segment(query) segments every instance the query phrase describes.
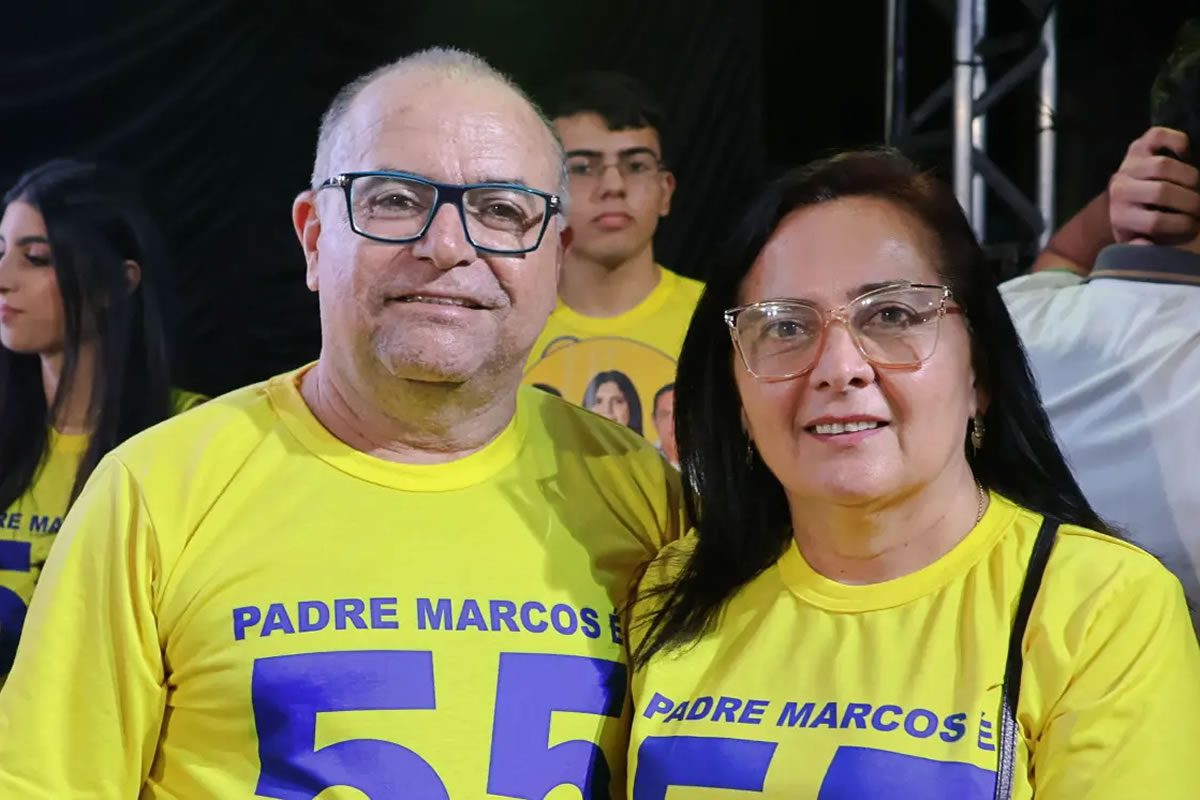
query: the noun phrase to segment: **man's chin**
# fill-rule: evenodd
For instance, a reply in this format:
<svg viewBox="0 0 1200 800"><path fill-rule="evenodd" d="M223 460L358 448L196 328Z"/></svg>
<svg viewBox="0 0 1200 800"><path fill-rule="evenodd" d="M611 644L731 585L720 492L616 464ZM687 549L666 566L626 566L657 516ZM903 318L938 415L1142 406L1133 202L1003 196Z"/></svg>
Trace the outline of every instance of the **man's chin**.
<svg viewBox="0 0 1200 800"><path fill-rule="evenodd" d="M439 352L435 350L424 350L419 352L387 352L379 354L381 364L386 372L396 379L433 385L443 384L448 388L465 383L484 372L486 360L475 354Z"/></svg>
<svg viewBox="0 0 1200 800"><path fill-rule="evenodd" d="M593 246L574 246L575 251L590 261L611 268L617 268L628 262L640 249L631 242L624 241L624 236L619 242L614 235L610 241L593 243Z"/></svg>
<svg viewBox="0 0 1200 800"><path fill-rule="evenodd" d="M399 360L386 365L388 372L395 378L413 383L426 384L430 386L442 386L448 389L464 384L480 374L480 370L466 365L435 363L424 361L409 361Z"/></svg>

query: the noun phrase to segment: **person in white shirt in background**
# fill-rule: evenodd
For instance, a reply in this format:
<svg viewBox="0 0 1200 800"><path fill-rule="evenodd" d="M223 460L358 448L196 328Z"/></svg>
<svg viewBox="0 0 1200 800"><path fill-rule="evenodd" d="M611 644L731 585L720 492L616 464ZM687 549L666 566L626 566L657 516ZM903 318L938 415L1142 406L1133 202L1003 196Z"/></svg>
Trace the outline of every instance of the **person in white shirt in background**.
<svg viewBox="0 0 1200 800"><path fill-rule="evenodd" d="M1026 349L1050 420L1086 496L1100 514L1140 545L1157 555L1181 580L1192 604L1193 621L1200 632L1200 223L1200 172L1195 168L1194 145L1200 138L1200 23L1185 30L1180 46L1168 59L1155 86L1152 114L1157 125L1133 143L1107 192L1113 243L1101 249L1085 270L1071 255L1089 251L1088 226L1094 229L1095 201L1056 235L1031 274L1004 283L1001 290Z"/></svg>

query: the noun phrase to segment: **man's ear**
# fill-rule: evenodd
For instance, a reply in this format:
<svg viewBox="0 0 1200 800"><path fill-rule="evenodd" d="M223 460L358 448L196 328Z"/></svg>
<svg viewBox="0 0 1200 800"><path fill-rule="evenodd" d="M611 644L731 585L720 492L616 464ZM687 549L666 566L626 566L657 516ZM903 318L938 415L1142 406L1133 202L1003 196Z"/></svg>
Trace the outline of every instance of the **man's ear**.
<svg viewBox="0 0 1200 800"><path fill-rule="evenodd" d="M659 210L659 217L667 217L670 213L673 196L676 188L676 179L672 172L668 171L663 171L660 175L660 179L663 183L663 192Z"/></svg>
<svg viewBox="0 0 1200 800"><path fill-rule="evenodd" d="M316 200L316 192L310 189L298 194L293 202L292 213L293 226L303 251L306 263L306 284L311 291L319 291L318 266L318 243L321 230L321 225Z"/></svg>
<svg viewBox="0 0 1200 800"><path fill-rule="evenodd" d="M124 269L127 291L130 293L134 292L140 285L142 277L142 270L139 263L131 259L124 260Z"/></svg>
<svg viewBox="0 0 1200 800"><path fill-rule="evenodd" d="M568 225L560 229L558 233L560 244L560 249L556 267L555 281L558 286L561 282L562 271L566 253L574 239L574 229Z"/></svg>

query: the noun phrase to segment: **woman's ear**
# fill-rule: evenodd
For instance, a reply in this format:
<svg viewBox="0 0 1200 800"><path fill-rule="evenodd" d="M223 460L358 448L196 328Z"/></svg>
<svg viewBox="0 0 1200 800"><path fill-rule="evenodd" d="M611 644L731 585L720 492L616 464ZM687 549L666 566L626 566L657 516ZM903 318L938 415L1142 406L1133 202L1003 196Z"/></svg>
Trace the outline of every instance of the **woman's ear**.
<svg viewBox="0 0 1200 800"><path fill-rule="evenodd" d="M974 383L974 407L972 417L986 414L990 404L990 393L977 379Z"/></svg>
<svg viewBox="0 0 1200 800"><path fill-rule="evenodd" d="M743 431L749 441L753 441L753 437L744 407L739 409L741 425Z"/></svg>
<svg viewBox="0 0 1200 800"><path fill-rule="evenodd" d="M142 276L142 271L140 265L134 260L128 259L124 261L124 267L127 289L130 294L137 289L140 284Z"/></svg>

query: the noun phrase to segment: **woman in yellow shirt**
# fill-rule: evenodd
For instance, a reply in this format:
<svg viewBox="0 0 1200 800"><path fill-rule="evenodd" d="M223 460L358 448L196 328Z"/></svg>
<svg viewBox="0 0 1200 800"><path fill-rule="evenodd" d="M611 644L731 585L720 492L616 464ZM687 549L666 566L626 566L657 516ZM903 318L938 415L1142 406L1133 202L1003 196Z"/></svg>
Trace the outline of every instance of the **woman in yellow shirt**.
<svg viewBox="0 0 1200 800"><path fill-rule="evenodd" d="M848 153L790 173L766 188L731 235L731 250L712 272L685 341L676 388L676 418L688 508L697 534L668 547L648 572L635 613L634 725L628 774L631 800L746 798L920 798L924 800L1114 800L1135 797L1178 800L1200 796L1200 656L1178 580L1149 555L1112 535L1087 503L1055 442L1015 331L981 251L952 193L892 152Z"/></svg>
<svg viewBox="0 0 1200 800"><path fill-rule="evenodd" d="M122 441L154 423L202 401L200 396L169 389L167 353L159 301L153 290L157 271L165 268L163 246L140 197L124 175L95 165L60 159L30 170L5 196L0 228L0 680L7 674L37 577L68 507L102 456Z"/></svg>

